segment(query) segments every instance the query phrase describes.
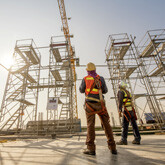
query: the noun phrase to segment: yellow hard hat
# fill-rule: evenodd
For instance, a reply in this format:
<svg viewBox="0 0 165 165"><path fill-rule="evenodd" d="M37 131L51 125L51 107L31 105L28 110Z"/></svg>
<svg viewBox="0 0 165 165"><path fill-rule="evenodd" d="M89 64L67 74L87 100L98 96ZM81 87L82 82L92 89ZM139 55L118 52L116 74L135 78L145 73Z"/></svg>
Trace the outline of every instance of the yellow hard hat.
<svg viewBox="0 0 165 165"><path fill-rule="evenodd" d="M91 71L96 70L95 64L94 64L90 62L90 63L87 64L86 69L87 71Z"/></svg>

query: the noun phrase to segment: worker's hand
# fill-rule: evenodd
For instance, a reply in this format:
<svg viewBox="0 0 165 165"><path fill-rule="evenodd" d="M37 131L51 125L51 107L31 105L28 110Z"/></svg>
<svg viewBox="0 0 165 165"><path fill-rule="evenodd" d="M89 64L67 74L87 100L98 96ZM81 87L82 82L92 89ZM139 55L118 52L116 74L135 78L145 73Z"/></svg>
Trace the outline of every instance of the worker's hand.
<svg viewBox="0 0 165 165"><path fill-rule="evenodd" d="M119 117L122 117L122 113L123 112L119 111Z"/></svg>

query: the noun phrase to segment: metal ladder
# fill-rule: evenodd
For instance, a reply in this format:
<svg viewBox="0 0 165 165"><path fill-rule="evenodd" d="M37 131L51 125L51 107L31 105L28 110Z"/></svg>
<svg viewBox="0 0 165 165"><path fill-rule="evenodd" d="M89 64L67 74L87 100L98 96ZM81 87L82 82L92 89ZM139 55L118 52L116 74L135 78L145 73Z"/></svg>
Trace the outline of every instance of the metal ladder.
<svg viewBox="0 0 165 165"><path fill-rule="evenodd" d="M0 130L1 132L6 126L7 128L8 131L13 125L19 117L21 115L23 115L19 112L22 110L22 112L26 109L27 105L23 105L19 107L15 112L7 121L2 127Z"/></svg>

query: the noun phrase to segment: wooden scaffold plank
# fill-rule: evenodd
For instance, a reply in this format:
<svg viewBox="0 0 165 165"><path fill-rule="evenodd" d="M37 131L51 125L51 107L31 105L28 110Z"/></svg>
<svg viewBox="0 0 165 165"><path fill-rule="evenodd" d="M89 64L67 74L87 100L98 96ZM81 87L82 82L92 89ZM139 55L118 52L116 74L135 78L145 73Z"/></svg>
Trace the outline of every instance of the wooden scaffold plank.
<svg viewBox="0 0 165 165"><path fill-rule="evenodd" d="M160 67L153 70L156 70L149 76L153 77L158 75L164 70L163 66Z"/></svg>
<svg viewBox="0 0 165 165"><path fill-rule="evenodd" d="M18 99L16 100L22 103L28 105L26 106L30 106L34 105L34 104L24 99Z"/></svg>
<svg viewBox="0 0 165 165"><path fill-rule="evenodd" d="M24 56L22 51L21 53L21 50L17 47L15 47L16 54L17 53L18 53L22 59L26 62L27 62L27 60L25 56Z"/></svg>
<svg viewBox="0 0 165 165"><path fill-rule="evenodd" d="M39 64L40 60L36 52L32 46L30 49L31 50L25 51L24 52L31 62L36 65L37 64Z"/></svg>
<svg viewBox="0 0 165 165"><path fill-rule="evenodd" d="M27 73L21 73L22 76L26 78L27 78L28 81L32 83L37 83L35 79L30 75Z"/></svg>
<svg viewBox="0 0 165 165"><path fill-rule="evenodd" d="M61 74L60 76L59 70L52 70L51 72L54 78L58 81L62 81Z"/></svg>
<svg viewBox="0 0 165 165"><path fill-rule="evenodd" d="M152 40L146 47L141 54L140 57L149 57L151 54L160 43L154 43L154 46L153 45ZM154 47L155 46L155 49Z"/></svg>
<svg viewBox="0 0 165 165"><path fill-rule="evenodd" d="M61 56L58 48L54 48L53 47L52 52L56 60L56 62L62 62Z"/></svg>
<svg viewBox="0 0 165 165"><path fill-rule="evenodd" d="M131 67L130 69L129 67L126 73L126 78L130 78L128 77L138 68L136 67Z"/></svg>
<svg viewBox="0 0 165 165"><path fill-rule="evenodd" d="M127 52L130 46L130 42L128 45L125 45L121 47L119 55L120 56L119 59L122 60Z"/></svg>

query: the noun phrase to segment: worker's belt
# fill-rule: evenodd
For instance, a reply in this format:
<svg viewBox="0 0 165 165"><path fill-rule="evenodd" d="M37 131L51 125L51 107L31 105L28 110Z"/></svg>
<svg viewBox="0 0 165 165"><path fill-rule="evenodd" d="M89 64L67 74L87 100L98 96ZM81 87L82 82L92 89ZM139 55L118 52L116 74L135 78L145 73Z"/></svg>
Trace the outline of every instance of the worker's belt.
<svg viewBox="0 0 165 165"><path fill-rule="evenodd" d="M136 121L137 119L137 118L134 108L132 107L124 107L124 110L128 115L131 120L135 119ZM123 113L127 121L129 121L129 120L126 114L124 113ZM134 116L131 115L130 112L133 111ZM131 108L131 110L128 110L128 108L130 109Z"/></svg>
<svg viewBox="0 0 165 165"><path fill-rule="evenodd" d="M137 118L134 107L132 106L126 106L126 104L128 100L128 98L127 98L124 104L124 109L127 113L131 120L133 120L133 117L131 115L129 111L133 110L131 111L133 111L134 115L134 119L137 120ZM126 115L124 115L127 121L129 121ZM131 109L131 110L128 110L128 108Z"/></svg>
<svg viewBox="0 0 165 165"><path fill-rule="evenodd" d="M126 107L128 111L132 111L132 106L127 106L129 107L124 106Z"/></svg>
<svg viewBox="0 0 165 165"><path fill-rule="evenodd" d="M100 102L100 100L95 98L86 96L86 100L97 101L95 102Z"/></svg>
<svg viewBox="0 0 165 165"><path fill-rule="evenodd" d="M89 102L85 102L85 109L88 115L98 114L99 116L102 115L107 114L107 110L105 106L100 106L100 109L98 110L93 109L88 103Z"/></svg>

